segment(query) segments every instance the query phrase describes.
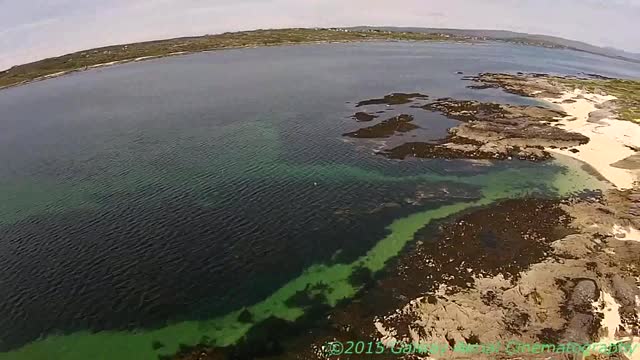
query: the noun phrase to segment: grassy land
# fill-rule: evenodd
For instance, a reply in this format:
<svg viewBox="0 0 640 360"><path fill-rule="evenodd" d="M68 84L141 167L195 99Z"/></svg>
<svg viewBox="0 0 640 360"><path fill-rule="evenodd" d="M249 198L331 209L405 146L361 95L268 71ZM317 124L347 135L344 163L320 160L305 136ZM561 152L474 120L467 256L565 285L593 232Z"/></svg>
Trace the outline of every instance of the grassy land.
<svg viewBox="0 0 640 360"><path fill-rule="evenodd" d="M421 41L433 41L456 40L457 38L450 36L438 34L411 33L374 31L348 31L333 29L282 29L278 30L261 30L171 39L105 47L82 51L18 66L13 67L0 73L0 88L10 87L52 75L85 69L95 65L113 62L128 61L143 57L158 57L185 52L189 53L220 49L246 47L323 42L340 42L386 40Z"/></svg>
<svg viewBox="0 0 640 360"><path fill-rule="evenodd" d="M618 113L620 119L627 120L640 123L640 81L614 79L602 80L598 79L592 80L560 79L560 82L571 87L583 89L590 92L603 93L617 97Z"/></svg>

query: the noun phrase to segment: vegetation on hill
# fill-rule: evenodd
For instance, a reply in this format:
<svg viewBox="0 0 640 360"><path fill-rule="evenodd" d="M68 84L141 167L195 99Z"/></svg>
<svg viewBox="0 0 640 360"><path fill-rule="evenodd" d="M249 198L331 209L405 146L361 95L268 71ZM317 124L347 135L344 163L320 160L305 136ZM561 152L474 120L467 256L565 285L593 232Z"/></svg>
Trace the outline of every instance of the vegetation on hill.
<svg viewBox="0 0 640 360"><path fill-rule="evenodd" d="M455 40L456 37L447 35L404 32L393 32L376 30L362 31L350 31L342 29L280 29L278 30L261 30L179 38L105 47L82 51L38 61L13 67L0 73L0 89L71 72L111 63L141 60L149 58L221 49L262 46L325 42L341 42L387 40L410 41L432 41Z"/></svg>

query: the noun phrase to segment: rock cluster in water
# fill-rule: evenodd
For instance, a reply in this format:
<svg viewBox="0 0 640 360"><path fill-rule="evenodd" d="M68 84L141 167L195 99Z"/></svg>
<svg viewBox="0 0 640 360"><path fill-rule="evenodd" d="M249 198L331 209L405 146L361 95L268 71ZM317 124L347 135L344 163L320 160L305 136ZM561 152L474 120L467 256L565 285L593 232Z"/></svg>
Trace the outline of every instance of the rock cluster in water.
<svg viewBox="0 0 640 360"><path fill-rule="evenodd" d="M535 161L546 160L552 156L543 149L547 147L568 148L586 143L590 140L581 134L573 133L551 125L559 119L568 116L563 112L538 106L521 106L442 98L423 105L412 105L412 107L442 114L462 123L450 129L448 136L437 141L410 141L381 151L380 153L394 159L403 159L407 157L459 159L498 159L503 160L515 158ZM420 127L412 123L414 119L412 115L402 114L367 127L343 134L345 137L376 139L391 137L399 133L407 133ZM378 99L360 101L357 106L384 104L404 104L411 103L416 99L423 100L427 99L426 95L393 93ZM359 121L372 121L373 117L364 112L359 112L353 117Z"/></svg>

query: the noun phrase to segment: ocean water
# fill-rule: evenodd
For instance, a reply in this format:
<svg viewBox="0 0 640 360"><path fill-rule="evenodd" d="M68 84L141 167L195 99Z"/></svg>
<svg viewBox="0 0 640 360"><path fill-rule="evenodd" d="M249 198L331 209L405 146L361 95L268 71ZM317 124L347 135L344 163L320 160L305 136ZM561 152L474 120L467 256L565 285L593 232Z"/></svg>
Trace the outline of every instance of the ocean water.
<svg viewBox="0 0 640 360"><path fill-rule="evenodd" d="M340 135L363 126L350 119L356 102L394 92L421 92L433 98L450 97L525 104L535 102L493 89L471 91L459 77L480 72L548 72L562 74L595 73L614 77L640 78L640 65L580 53L500 44L367 43L310 45L221 51L147 61L88 71L0 92L0 349L0 359L152 359L177 352L179 346L201 343L223 346L234 343L261 321L276 318L294 322L311 308L292 300L303 294L333 306L356 295L359 288L354 272L378 272L430 221L503 198L531 194L563 194L600 186L571 161L541 164L513 161L475 167L464 161L418 160L392 161L374 153L380 142L347 141ZM392 111L413 111L422 136L440 138L454 122L439 115L396 106Z"/></svg>

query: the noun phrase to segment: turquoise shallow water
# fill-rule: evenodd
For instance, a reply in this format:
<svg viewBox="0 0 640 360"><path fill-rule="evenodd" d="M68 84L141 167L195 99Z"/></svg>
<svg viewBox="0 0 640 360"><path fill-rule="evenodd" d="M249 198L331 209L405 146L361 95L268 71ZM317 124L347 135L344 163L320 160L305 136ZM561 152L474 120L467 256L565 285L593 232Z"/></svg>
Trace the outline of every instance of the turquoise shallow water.
<svg viewBox="0 0 640 360"><path fill-rule="evenodd" d="M500 45L372 43L237 50L170 58L91 71L1 92L0 159L0 342L0 359L145 359L175 352L181 344L191 345L204 341L218 345L232 344L256 323L271 317L294 321L308 310L287 301L300 291L322 294L330 306L354 295L359 287L349 279L356 269L379 271L412 239L413 233L435 219L502 198L534 193L562 194L596 186L581 170L564 171L559 165L512 162L480 167L457 161L391 161L373 153L376 144L344 142L341 134L359 127L350 118L354 102L396 91L425 93L433 98L446 96L518 103L527 101L495 90L469 91L456 71L551 71L561 73L590 72L636 74L637 69L580 54ZM441 134L449 124L442 116L425 112L416 119L425 134ZM245 307L253 316L252 324L237 319ZM434 193L433 197L414 203L417 192Z"/></svg>
<svg viewBox="0 0 640 360"><path fill-rule="evenodd" d="M362 268L368 269L374 274L382 269L387 261L397 255L412 238L414 233L434 220L440 219L471 207L487 205L499 199L523 196L532 191L552 191L560 195L600 186L591 180L589 175L577 169L559 172L557 168L549 166L542 168L498 171L489 175L472 176L461 179L461 183L469 183L482 186L482 197L474 201L466 201L436 207L430 210L417 212L394 221L386 228L388 234L364 254L351 263L317 264L310 267L263 300L223 316L195 321L183 321L150 330L87 332L78 332L68 335L50 336L41 341L37 341L11 352L0 354L0 359L81 359L90 357L96 359L131 359L154 358L159 355L168 355L176 352L181 345L203 343L220 346L226 346L235 343L256 323L273 317L295 322L308 308L293 306L288 302L300 292L323 296L327 305L334 306L340 301L353 297L360 288L349 280L354 272ZM249 323L240 320L242 311L249 311L253 321ZM153 344L162 344L161 348L154 349ZM425 182L436 180L425 178Z"/></svg>

